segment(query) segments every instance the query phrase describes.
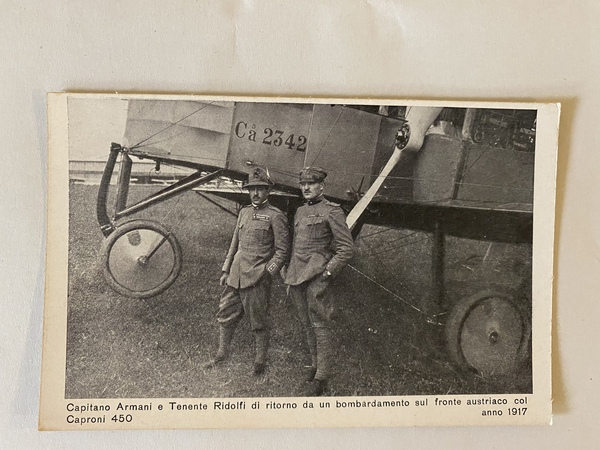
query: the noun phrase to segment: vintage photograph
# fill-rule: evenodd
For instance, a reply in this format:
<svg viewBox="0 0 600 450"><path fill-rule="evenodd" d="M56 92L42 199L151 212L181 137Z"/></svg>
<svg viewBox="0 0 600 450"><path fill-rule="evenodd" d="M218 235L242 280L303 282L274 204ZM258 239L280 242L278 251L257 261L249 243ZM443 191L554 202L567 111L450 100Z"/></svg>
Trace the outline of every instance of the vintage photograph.
<svg viewBox="0 0 600 450"><path fill-rule="evenodd" d="M535 347L546 346L550 337L535 335L536 310L549 311L552 299L533 296L534 189L539 146L538 111L536 105L339 100L81 95L64 98L68 173L68 217L64 218L67 252L64 309L64 367L57 369L65 403L73 408L105 399L140 399L126 404L148 405L148 399L217 399L242 408L239 399L305 399L343 398L338 404L394 397L418 406L420 401L490 404L508 394L534 395ZM45 343L44 365L51 364Z"/></svg>

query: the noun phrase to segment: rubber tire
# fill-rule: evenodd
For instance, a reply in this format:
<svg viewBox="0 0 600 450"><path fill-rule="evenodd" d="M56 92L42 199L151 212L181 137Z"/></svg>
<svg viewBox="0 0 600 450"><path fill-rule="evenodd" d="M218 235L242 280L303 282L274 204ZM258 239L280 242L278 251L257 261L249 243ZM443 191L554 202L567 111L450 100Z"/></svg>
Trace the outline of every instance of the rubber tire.
<svg viewBox="0 0 600 450"><path fill-rule="evenodd" d="M107 283L114 291L127 297L142 299L155 296L163 292L171 286L179 276L182 265L182 253L180 245L174 235L165 227L157 222L140 219L136 219L120 224L109 236L103 243L101 249L101 266L103 275ZM131 231L143 229L153 231L165 237L170 246L173 253L173 266L169 274L159 285L147 290L134 290L124 286L116 280L109 267L111 252L115 243L123 236Z"/></svg>
<svg viewBox="0 0 600 450"><path fill-rule="evenodd" d="M521 319L522 330L520 344L511 366L506 370L496 373L498 375L505 375L517 372L528 358L530 353L531 326L531 322L529 310L513 300L510 295L497 293L492 291L483 291L468 297L464 297L457 302L452 309L446 322L445 331L447 349L452 359L461 369L482 373L480 369L471 365L465 358L461 344L463 326L469 315L475 308L483 302L491 298L495 298L502 299L512 306L519 315ZM524 303L526 299L522 299Z"/></svg>

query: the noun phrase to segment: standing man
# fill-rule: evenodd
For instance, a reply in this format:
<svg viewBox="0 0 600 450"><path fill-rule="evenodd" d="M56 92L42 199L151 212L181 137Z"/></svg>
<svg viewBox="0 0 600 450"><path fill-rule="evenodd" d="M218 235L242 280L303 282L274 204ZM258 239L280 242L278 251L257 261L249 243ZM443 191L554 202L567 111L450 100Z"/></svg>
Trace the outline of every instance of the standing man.
<svg viewBox="0 0 600 450"><path fill-rule="evenodd" d="M286 216L278 209L269 204L268 195L273 184L267 171L258 167L253 170L243 187L248 189L252 204L242 209L239 215L229 250L222 269L219 285L226 286L220 298L217 320L220 328L218 353L215 358L204 367L211 368L226 360L229 355L231 341L236 327L243 315L247 313L255 341L255 357L253 369L255 375L261 375L265 370L269 339L269 303L272 280L287 260L289 249L289 236Z"/></svg>
<svg viewBox="0 0 600 450"><path fill-rule="evenodd" d="M327 388L327 382L330 375L331 359L333 350L331 346L331 316L334 309L329 286L331 280L354 255L354 244L341 207L323 198L324 182L327 174L323 169L316 167L308 167L301 170L299 182L306 203L297 210L294 221L294 239L292 255L285 279L290 288L290 295L297 308L299 317L305 329L312 362L308 379L310 386L307 395L314 396L322 395Z"/></svg>

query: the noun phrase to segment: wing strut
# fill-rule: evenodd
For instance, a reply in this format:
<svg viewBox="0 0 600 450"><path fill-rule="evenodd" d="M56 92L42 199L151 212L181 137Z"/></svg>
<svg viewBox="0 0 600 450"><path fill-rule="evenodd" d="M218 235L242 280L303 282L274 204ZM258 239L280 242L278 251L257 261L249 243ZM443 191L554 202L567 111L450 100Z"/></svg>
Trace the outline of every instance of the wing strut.
<svg viewBox="0 0 600 450"><path fill-rule="evenodd" d="M410 107L406 115L408 129L404 128L400 130L399 140L404 141L399 145L397 140L393 153L377 178L365 194L353 208L348 215L346 221L349 228L353 229L358 220L375 196L387 177L398 163L403 152L415 152L419 151L423 144L426 131L441 112L442 108L436 107Z"/></svg>

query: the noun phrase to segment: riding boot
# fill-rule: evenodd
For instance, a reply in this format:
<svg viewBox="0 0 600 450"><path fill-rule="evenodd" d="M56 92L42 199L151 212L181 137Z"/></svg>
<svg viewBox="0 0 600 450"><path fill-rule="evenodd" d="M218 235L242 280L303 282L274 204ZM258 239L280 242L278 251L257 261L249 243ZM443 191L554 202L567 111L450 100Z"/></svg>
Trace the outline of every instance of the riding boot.
<svg viewBox="0 0 600 450"><path fill-rule="evenodd" d="M266 366L267 355L269 343L269 335L268 331L264 330L254 331L255 343L255 350L254 373L256 375L260 375L264 373Z"/></svg>

